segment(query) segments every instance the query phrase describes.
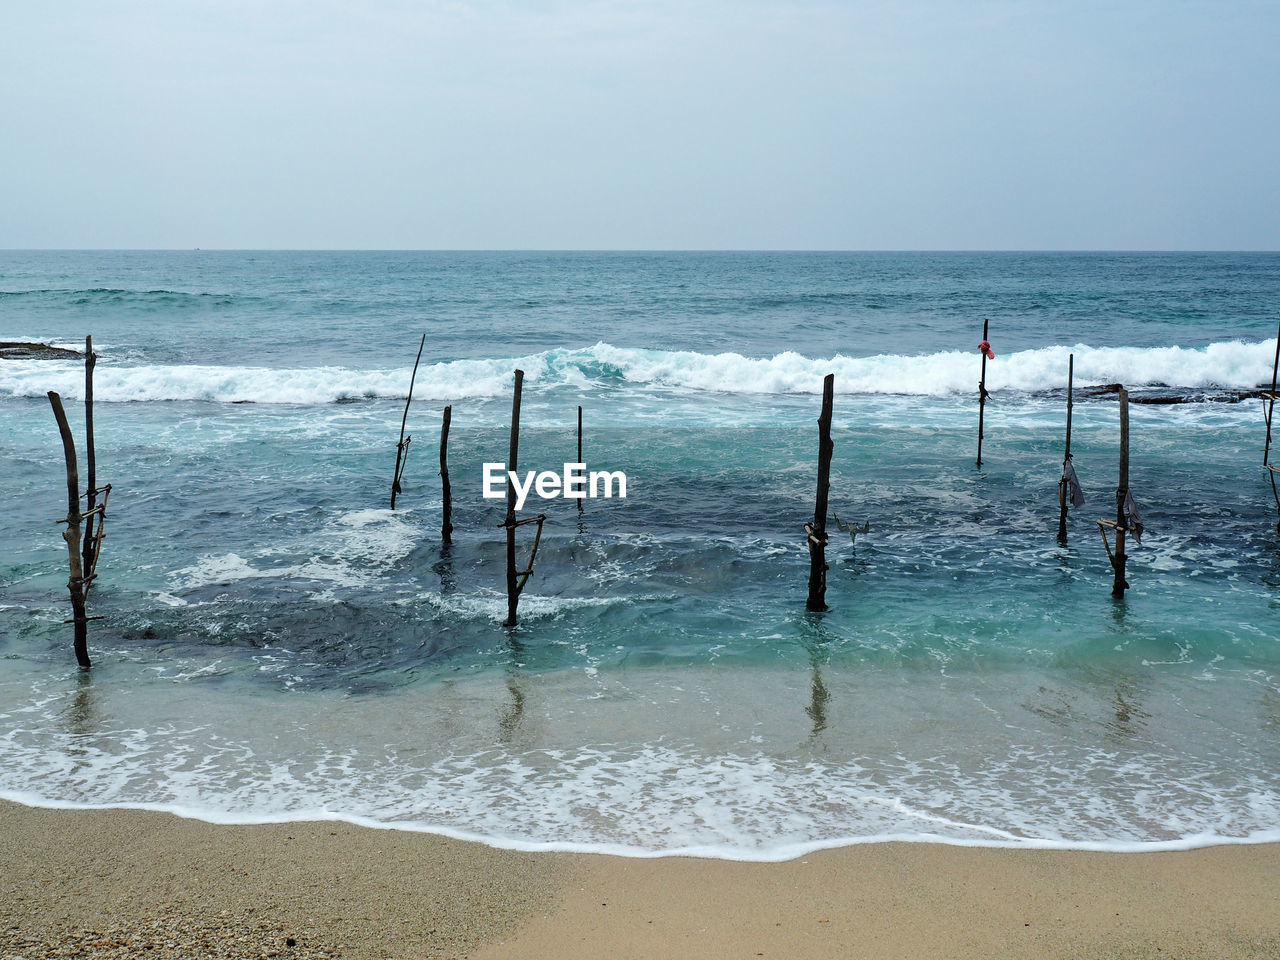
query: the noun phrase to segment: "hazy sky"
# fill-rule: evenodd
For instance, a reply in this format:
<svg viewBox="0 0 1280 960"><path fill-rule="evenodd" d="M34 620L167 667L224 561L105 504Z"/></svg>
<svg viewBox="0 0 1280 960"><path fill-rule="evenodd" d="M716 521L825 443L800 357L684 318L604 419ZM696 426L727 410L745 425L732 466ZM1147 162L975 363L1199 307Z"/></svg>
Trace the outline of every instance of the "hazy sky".
<svg viewBox="0 0 1280 960"><path fill-rule="evenodd" d="M763 0L527 0L5 0L0 6L0 247L357 248L1280 249L1280 4L1272 0L991 2Z"/></svg>

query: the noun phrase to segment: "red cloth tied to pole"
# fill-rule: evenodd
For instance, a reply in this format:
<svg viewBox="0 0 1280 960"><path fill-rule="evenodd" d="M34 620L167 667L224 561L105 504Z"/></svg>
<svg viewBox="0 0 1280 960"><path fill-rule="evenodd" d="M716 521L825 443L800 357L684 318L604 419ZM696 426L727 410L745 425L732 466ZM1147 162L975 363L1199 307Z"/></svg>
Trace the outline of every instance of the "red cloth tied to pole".
<svg viewBox="0 0 1280 960"><path fill-rule="evenodd" d="M978 349L985 354L988 359L994 359L995 355L988 341L984 340L978 345Z"/></svg>

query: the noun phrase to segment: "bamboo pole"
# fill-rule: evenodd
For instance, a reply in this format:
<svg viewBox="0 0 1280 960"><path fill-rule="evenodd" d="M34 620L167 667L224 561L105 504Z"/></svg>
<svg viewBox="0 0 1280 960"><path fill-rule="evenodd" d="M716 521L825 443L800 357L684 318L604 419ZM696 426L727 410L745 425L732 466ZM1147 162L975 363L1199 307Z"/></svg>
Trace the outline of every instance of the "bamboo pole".
<svg viewBox="0 0 1280 960"><path fill-rule="evenodd" d="M97 355L93 352L91 336L86 336L85 367L85 401L87 492L86 516L93 517L98 491L96 485L96 464L93 417L93 371L96 363ZM91 519L85 530L83 540L82 569L85 580L84 588L86 593L90 587L95 574L96 549L93 523Z"/></svg>
<svg viewBox="0 0 1280 960"><path fill-rule="evenodd" d="M1116 545L1115 554L1112 561L1115 573L1112 593L1115 598L1123 598L1124 592L1129 586L1126 579L1126 564L1125 543L1127 526L1124 508L1125 500L1128 494L1129 476L1129 433L1128 394L1126 389L1121 388L1119 392L1120 435L1119 482L1116 494L1117 513L1116 518Z"/></svg>
<svg viewBox="0 0 1280 960"><path fill-rule="evenodd" d="M1069 494L1068 485L1066 477L1066 468L1071 459L1070 451L1073 399L1073 365L1074 355L1069 354L1069 370L1065 443L1063 465L1064 472L1059 482L1060 513L1058 535L1058 542L1065 546L1068 540L1066 527L1067 511L1067 502Z"/></svg>
<svg viewBox="0 0 1280 960"><path fill-rule="evenodd" d="M440 471L442 483L442 539L444 543L451 543L451 536L453 529L451 521L451 489L447 459L447 449L451 420L451 405L447 405L444 409L443 414L441 436L439 449Z"/></svg>
<svg viewBox="0 0 1280 960"><path fill-rule="evenodd" d="M977 458L976 463L978 467L982 467L982 444L984 436L983 427L985 403L988 392L985 387L985 373L987 358L986 350L982 349L982 354L980 384L979 383L980 403ZM988 330L989 320L984 318L983 339L983 344L988 343Z"/></svg>
<svg viewBox="0 0 1280 960"><path fill-rule="evenodd" d="M60 395L50 390L48 395L59 429L63 445L66 469L68 500L68 516L63 522L67 525L62 534L68 548L70 574L68 584L73 613L74 635L74 650L79 666L84 669L91 668L87 647L87 624L83 572L81 561L81 533L82 515L79 508L78 471L74 442Z"/></svg>
<svg viewBox="0 0 1280 960"><path fill-rule="evenodd" d="M815 512L812 524L806 524L805 529L811 561L806 608L811 611L824 611L828 609L825 599L827 565L825 561L825 548L827 544L826 521L830 481L830 463L834 446L830 433L834 386L834 374L828 374L824 380L822 410L819 420L819 454Z"/></svg>
<svg viewBox="0 0 1280 960"><path fill-rule="evenodd" d="M408 445L411 441L411 437L405 438L405 430L416 374L425 342L425 332L422 337L413 370L403 415L399 441L397 445L396 462L391 495L391 510L395 509L396 497L402 490L400 481L407 452Z"/></svg>
<svg viewBox="0 0 1280 960"><path fill-rule="evenodd" d="M515 514L516 492L511 476L517 469L519 438L519 423L523 376L523 371L517 368L514 373L514 383L510 433L509 454L507 461L507 504L505 522L507 541L506 548L507 570L508 615L504 625L508 627L516 627L518 602L520 590L518 586L515 553L516 519Z"/></svg>

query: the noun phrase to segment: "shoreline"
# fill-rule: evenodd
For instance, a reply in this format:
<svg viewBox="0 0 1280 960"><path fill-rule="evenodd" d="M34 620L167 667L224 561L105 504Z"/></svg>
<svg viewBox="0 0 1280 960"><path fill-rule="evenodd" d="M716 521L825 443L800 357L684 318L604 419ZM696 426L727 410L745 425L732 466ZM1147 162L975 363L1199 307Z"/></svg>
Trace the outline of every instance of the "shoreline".
<svg viewBox="0 0 1280 960"><path fill-rule="evenodd" d="M481 960L528 958L722 957L871 958L1125 957L1236 958L1280 957L1280 843L1258 843L1139 853L976 847L885 841L824 850L781 862L512 851L426 833L367 828L336 821L230 826L133 809L92 810L31 807L0 800L0 957L130 956L144 950L152 957L412 958L465 957Z"/></svg>
<svg viewBox="0 0 1280 960"><path fill-rule="evenodd" d="M1220 847L1280 845L1280 827L1257 831L1246 837L1203 833L1171 839L1142 841L1056 840L1041 838L996 839L994 829L991 839L950 838L934 834L909 835L897 834L796 843L749 853L732 847L695 846L658 850L616 843L577 841L550 841L543 843L512 839L496 839L450 827L433 827L414 821L380 821L361 816L332 813L231 816L218 812L158 803L110 803L49 800L28 792L0 790L0 806L9 805L25 810L91 814L120 812L171 817L217 828L285 827L297 824L338 824L359 830L411 834L518 854L615 858L625 860L687 860L764 865L783 863L851 848L886 845L965 848L1031 852L1112 854L1149 854L1187 852Z"/></svg>

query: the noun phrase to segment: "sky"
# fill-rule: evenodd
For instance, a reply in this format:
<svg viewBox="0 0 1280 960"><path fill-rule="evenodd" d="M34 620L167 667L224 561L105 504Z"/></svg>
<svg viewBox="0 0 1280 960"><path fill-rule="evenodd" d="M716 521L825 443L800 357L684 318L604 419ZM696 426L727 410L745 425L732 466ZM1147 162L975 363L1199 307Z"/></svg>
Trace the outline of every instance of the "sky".
<svg viewBox="0 0 1280 960"><path fill-rule="evenodd" d="M1015 0L524 0L8 0L0 5L0 248L473 249L1280 249L1280 4L1271 0Z"/></svg>

